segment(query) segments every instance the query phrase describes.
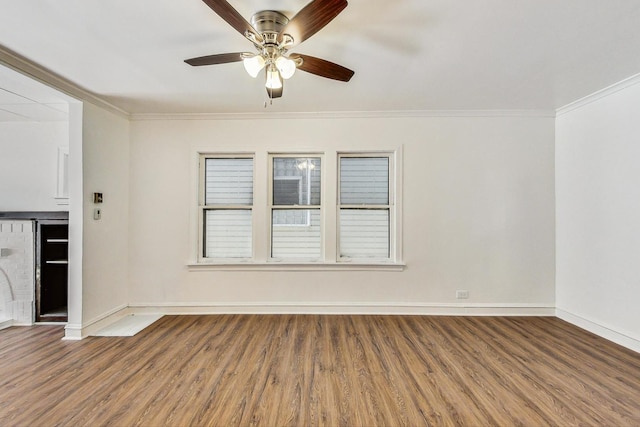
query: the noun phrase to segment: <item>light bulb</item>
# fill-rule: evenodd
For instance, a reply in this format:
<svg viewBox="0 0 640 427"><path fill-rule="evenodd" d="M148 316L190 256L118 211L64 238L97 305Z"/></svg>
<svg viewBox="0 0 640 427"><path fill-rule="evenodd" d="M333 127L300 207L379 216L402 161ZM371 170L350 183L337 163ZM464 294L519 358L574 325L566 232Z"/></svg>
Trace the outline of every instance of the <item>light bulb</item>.
<svg viewBox="0 0 640 427"><path fill-rule="evenodd" d="M251 57L245 58L243 59L243 63L246 70L249 75L254 78L257 77L258 73L264 68L265 62L264 58L260 55L256 55Z"/></svg>
<svg viewBox="0 0 640 427"><path fill-rule="evenodd" d="M296 63L292 60L283 56L280 56L276 59L275 64L281 75L283 79L287 79L291 78L294 74L296 70Z"/></svg>
<svg viewBox="0 0 640 427"><path fill-rule="evenodd" d="M282 79L277 69L272 65L267 68L266 75L266 88L271 89L278 89L282 88Z"/></svg>

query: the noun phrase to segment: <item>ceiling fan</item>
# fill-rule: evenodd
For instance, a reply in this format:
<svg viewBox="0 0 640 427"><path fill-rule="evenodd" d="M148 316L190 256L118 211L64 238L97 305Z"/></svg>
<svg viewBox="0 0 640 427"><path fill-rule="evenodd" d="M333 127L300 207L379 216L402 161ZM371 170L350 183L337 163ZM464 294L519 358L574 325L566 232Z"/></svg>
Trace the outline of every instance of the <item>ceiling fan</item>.
<svg viewBox="0 0 640 427"><path fill-rule="evenodd" d="M289 49L298 45L319 31L335 18L348 5L347 0L313 0L290 19L281 12L270 10L257 12L251 18L251 24L247 21L225 0L203 0L210 8L252 43L258 53L240 52L209 55L185 60L187 64L194 66L221 64L242 61L247 72L254 78L265 68L266 78L266 89L270 99L281 97L283 92L283 80L291 78L297 69L326 78L347 82L354 76L354 71L329 61L311 56L293 53L288 55Z"/></svg>

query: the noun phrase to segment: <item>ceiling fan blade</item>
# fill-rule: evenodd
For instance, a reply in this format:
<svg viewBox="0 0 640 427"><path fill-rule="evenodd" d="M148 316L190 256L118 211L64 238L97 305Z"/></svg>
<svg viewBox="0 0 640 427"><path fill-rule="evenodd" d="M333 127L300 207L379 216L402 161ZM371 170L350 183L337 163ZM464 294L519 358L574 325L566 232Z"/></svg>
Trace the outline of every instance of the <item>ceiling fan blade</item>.
<svg viewBox="0 0 640 427"><path fill-rule="evenodd" d="M261 43L263 40L262 36L256 31L243 16L225 0L203 0L203 2L209 6L213 11L245 37L247 32L253 35L257 41Z"/></svg>
<svg viewBox="0 0 640 427"><path fill-rule="evenodd" d="M293 45L299 44L319 31L336 17L348 4L347 0L313 0L302 9L283 27L278 36L278 40L282 40L282 35L289 34L293 39Z"/></svg>
<svg viewBox="0 0 640 427"><path fill-rule="evenodd" d="M220 64L243 61L242 54L243 53L237 52L235 53L229 53L209 55L205 56L188 59L184 61L188 64L194 66L200 66Z"/></svg>
<svg viewBox="0 0 640 427"><path fill-rule="evenodd" d="M301 58L303 63L296 68L322 77L347 82L351 79L355 72L342 66L326 60L306 55L298 54L292 54L288 56L292 59Z"/></svg>

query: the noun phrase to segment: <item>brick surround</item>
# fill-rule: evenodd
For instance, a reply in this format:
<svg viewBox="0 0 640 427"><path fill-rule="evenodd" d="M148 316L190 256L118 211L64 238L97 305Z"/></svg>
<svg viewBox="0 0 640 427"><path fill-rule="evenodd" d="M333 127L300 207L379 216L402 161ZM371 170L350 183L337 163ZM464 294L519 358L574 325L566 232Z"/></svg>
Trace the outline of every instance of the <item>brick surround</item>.
<svg viewBox="0 0 640 427"><path fill-rule="evenodd" d="M0 220L0 321L7 319L12 319L14 325L32 325L34 320L34 304L35 298L34 291L35 287L34 282L34 234L32 221L16 221Z"/></svg>

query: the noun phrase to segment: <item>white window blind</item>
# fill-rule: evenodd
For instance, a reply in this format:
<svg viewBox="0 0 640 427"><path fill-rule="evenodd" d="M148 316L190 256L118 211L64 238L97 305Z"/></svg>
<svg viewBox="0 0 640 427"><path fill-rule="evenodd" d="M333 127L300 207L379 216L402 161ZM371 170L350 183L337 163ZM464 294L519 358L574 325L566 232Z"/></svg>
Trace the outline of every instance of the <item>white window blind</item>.
<svg viewBox="0 0 640 427"><path fill-rule="evenodd" d="M321 256L322 239L320 218L321 206L321 161L320 157L272 156L271 205L271 258L282 259L295 259L320 260Z"/></svg>
<svg viewBox="0 0 640 427"><path fill-rule="evenodd" d="M341 258L370 259L390 259L390 183L389 156L380 157L356 156L340 157L339 206L339 254Z"/></svg>
<svg viewBox="0 0 640 427"><path fill-rule="evenodd" d="M340 159L340 203L344 205L387 205L389 198L389 157L365 157L361 158L353 157L344 157Z"/></svg>
<svg viewBox="0 0 640 427"><path fill-rule="evenodd" d="M204 163L204 188L203 223L203 257L208 258L218 259L237 258L251 258L253 235L252 225L253 183L253 158L205 158Z"/></svg>
<svg viewBox="0 0 640 427"><path fill-rule="evenodd" d="M340 213L340 256L351 258L389 258L389 210L342 209Z"/></svg>
<svg viewBox="0 0 640 427"><path fill-rule="evenodd" d="M312 210L273 210L272 245L272 257L284 259L298 259L302 258L313 259L321 258L320 209ZM294 225L284 225L276 226L277 216L300 215L308 218L309 224L303 227Z"/></svg>
<svg viewBox="0 0 640 427"><path fill-rule="evenodd" d="M253 202L253 159L249 158L206 158L205 205L251 205Z"/></svg>
<svg viewBox="0 0 640 427"><path fill-rule="evenodd" d="M212 258L250 258L252 255L251 251L252 245L252 210L207 210L205 220L205 257Z"/></svg>

